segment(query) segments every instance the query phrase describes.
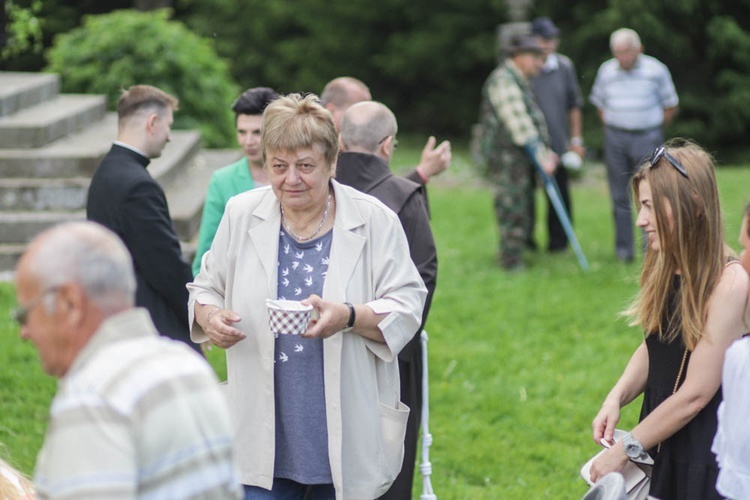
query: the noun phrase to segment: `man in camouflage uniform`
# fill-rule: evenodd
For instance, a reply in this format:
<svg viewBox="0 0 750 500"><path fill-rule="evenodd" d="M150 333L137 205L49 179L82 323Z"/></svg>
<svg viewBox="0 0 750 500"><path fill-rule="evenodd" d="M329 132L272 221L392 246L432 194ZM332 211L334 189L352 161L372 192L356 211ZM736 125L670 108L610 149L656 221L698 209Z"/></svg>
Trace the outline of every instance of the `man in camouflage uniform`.
<svg viewBox="0 0 750 500"><path fill-rule="evenodd" d="M495 211L499 226L500 240L499 264L506 270L523 269L523 256L534 193L531 173L535 170L532 162L536 162L549 174L553 174L559 159L548 146L548 136L544 118L535 101L528 79L540 72L544 60L543 51L537 40L531 36L519 35L511 39L508 49L508 58L493 71L483 86L480 119L483 128L482 151L486 164L486 177L493 184Z"/></svg>

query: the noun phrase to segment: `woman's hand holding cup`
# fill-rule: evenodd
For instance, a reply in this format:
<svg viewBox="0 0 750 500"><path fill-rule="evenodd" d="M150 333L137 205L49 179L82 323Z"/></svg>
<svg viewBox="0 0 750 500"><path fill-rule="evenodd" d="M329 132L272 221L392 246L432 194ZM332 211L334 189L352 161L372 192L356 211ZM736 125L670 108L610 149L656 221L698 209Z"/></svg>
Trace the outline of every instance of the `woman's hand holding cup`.
<svg viewBox="0 0 750 500"><path fill-rule="evenodd" d="M302 336L306 338L327 338L346 328L349 317L349 309L347 305L343 303L324 300L317 295L314 294L301 302L313 306L313 316L308 325L308 329Z"/></svg>

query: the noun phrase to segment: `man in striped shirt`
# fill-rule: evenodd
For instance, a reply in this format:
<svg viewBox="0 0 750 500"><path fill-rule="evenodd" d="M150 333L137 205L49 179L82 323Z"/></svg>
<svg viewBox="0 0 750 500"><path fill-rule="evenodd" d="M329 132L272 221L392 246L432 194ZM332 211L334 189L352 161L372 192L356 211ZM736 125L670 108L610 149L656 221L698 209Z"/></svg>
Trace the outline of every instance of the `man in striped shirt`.
<svg viewBox="0 0 750 500"><path fill-rule="evenodd" d="M36 345L44 372L59 379L58 390L52 404L47 434L37 460L34 479L39 498L150 498L165 499L188 498L239 498L242 494L233 461L230 423L226 405L211 367L187 345L159 336L146 309L134 308L135 280L131 255L115 233L93 222L73 222L51 228L33 240L19 262L15 281L20 307L13 313L21 329L21 336Z"/></svg>
<svg viewBox="0 0 750 500"><path fill-rule="evenodd" d="M534 37L519 34L511 39L508 49L508 57L488 78L483 87L480 111L480 119L483 129L482 152L486 162L486 175L494 190L495 211L499 226L500 240L499 264L506 270L518 270L524 267L522 258L530 225L531 205L533 201L532 173L537 162L547 174L553 174L557 166L558 158L549 147L549 139L544 117L536 102L528 79L538 74L544 62L542 47Z"/></svg>
<svg viewBox="0 0 750 500"><path fill-rule="evenodd" d="M599 116L604 126L604 150L615 225L615 254L620 261L630 262L635 258L635 252L631 194L629 189L630 181L637 168L653 150L664 142L663 128L673 120L678 111L678 97L669 71L665 65L656 59L643 54L643 48L639 35L631 29L621 28L611 34L610 47L614 57L600 65L589 99L597 107Z"/></svg>

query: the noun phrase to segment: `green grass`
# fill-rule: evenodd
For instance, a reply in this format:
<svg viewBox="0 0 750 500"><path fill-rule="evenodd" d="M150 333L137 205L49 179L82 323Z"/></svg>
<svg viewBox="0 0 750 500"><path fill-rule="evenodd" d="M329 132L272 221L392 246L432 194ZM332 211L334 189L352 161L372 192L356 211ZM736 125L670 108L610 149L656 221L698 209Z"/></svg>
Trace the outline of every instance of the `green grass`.
<svg viewBox="0 0 750 500"><path fill-rule="evenodd" d="M539 252L528 255L526 272L508 274L496 267L497 233L489 191L474 179L465 154L455 150L453 167L429 186L433 228L439 251L438 285L428 325L430 366L430 428L434 441L431 451L432 484L439 499L580 498L587 489L577 470L597 449L590 437L590 424L602 401L642 337L638 329L630 328L618 314L637 290L639 265L619 263L613 257L613 235L609 199L601 167L592 167L573 187L576 232L592 269L584 274L571 251L557 256ZM12 285L0 285L0 442L7 446L0 454L29 474L44 433L47 411L56 384L41 372L33 347L21 341L6 312L14 305ZM734 248L750 181L750 169L723 167L718 174L727 227L727 240ZM423 142L421 138L398 150L398 170L416 164ZM636 422L640 404L635 403L624 411L621 426L630 428ZM217 371L223 372L222 352L216 348L209 356ZM543 247L546 242L542 221L545 210L540 209L536 238ZM415 482L415 499L422 490L419 476ZM540 191L537 206L544 207Z"/></svg>

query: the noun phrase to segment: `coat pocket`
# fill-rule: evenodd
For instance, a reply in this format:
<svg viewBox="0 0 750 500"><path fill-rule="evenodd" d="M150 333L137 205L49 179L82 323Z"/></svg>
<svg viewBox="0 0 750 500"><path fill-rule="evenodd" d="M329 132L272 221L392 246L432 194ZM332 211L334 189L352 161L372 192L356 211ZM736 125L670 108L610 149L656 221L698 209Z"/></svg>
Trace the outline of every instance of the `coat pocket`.
<svg viewBox="0 0 750 500"><path fill-rule="evenodd" d="M408 418L410 410L408 406L399 401L398 405L395 409L381 403L379 403L381 419L381 426L383 442L383 469L389 477L390 481L394 480L401 469L404 456L404 442Z"/></svg>

